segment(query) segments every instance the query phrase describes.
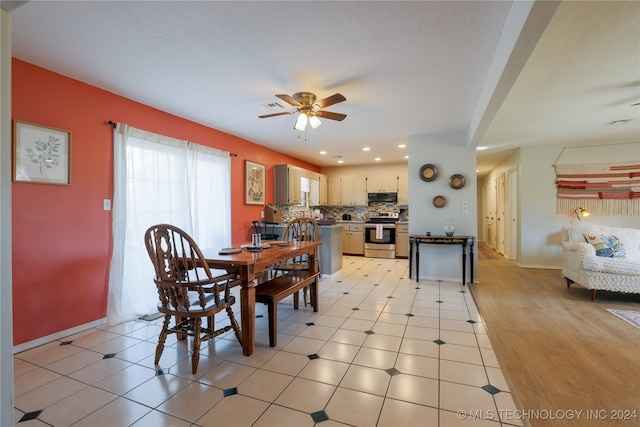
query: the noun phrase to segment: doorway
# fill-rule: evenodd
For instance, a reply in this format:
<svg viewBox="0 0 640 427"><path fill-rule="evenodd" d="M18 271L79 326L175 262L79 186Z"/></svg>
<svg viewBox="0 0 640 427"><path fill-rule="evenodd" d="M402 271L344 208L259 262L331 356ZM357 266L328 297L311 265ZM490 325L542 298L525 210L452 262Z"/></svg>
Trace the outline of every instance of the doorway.
<svg viewBox="0 0 640 427"><path fill-rule="evenodd" d="M518 179L517 168L513 168L498 175L484 184L482 188L482 225L484 240L489 247L507 259L514 260L518 258Z"/></svg>
<svg viewBox="0 0 640 427"><path fill-rule="evenodd" d="M516 168L512 168L507 173L507 177L506 206L507 210L506 221L508 225L506 228L507 235L505 257L511 260L516 260L518 257L518 203L518 176Z"/></svg>

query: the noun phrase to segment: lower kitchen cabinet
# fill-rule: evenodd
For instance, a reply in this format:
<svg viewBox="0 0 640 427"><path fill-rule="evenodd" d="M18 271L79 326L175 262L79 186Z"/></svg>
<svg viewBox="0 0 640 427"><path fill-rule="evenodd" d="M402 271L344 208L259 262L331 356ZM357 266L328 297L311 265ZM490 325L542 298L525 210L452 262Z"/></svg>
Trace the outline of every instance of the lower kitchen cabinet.
<svg viewBox="0 0 640 427"><path fill-rule="evenodd" d="M361 223L357 224L342 223L342 240L343 254L360 255L364 255L364 224Z"/></svg>
<svg viewBox="0 0 640 427"><path fill-rule="evenodd" d="M409 251L409 247L408 228L409 228L408 223L396 223L396 258L408 258Z"/></svg>

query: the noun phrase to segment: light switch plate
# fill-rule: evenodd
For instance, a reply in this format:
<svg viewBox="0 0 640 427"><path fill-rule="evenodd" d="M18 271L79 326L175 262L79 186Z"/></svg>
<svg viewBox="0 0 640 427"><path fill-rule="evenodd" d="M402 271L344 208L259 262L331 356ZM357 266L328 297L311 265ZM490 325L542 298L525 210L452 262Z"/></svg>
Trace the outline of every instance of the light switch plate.
<svg viewBox="0 0 640 427"><path fill-rule="evenodd" d="M111 200L109 199L104 199L103 202L103 210L106 211L110 211L111 209Z"/></svg>

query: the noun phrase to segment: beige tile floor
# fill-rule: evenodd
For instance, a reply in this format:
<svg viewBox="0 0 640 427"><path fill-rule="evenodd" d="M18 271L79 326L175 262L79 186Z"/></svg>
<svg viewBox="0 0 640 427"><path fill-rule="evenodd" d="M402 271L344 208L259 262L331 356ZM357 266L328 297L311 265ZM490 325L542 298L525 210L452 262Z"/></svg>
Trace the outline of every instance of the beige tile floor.
<svg viewBox="0 0 640 427"><path fill-rule="evenodd" d="M320 310L315 314L311 308L293 310L291 298L279 304L278 347L269 348L265 305L257 305L256 334L257 345L254 354L247 358L231 333L203 344L198 372L192 376L188 346L170 336L158 367L153 362L160 321L136 321L89 330L15 355L15 424L21 427L40 426L137 426L299 426L378 426L489 427L521 425L513 416L516 406L470 293L460 283L408 280L408 260L388 260L345 256L342 270L333 277L320 279Z"/></svg>

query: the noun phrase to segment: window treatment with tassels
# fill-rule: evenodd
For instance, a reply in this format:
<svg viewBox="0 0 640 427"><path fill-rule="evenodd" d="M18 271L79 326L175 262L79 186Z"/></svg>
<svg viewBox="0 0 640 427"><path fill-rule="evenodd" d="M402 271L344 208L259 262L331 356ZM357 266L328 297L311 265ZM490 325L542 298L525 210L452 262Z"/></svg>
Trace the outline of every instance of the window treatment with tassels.
<svg viewBox="0 0 640 427"><path fill-rule="evenodd" d="M639 158L633 161L601 163L573 163L580 155L566 156L566 163L558 161L565 153L564 149L555 163L557 196L556 213L572 214L578 206L596 215L640 215L640 144L627 144L621 147L617 145L590 147L575 147L571 150L581 149L583 157L585 152L591 150L590 158L606 159L606 155L598 153L598 149L608 150L609 158L613 152L619 157L629 159ZM632 155L626 156L626 151Z"/></svg>

